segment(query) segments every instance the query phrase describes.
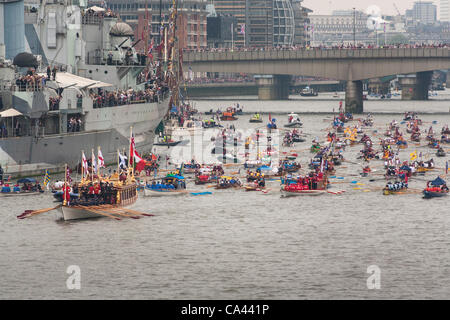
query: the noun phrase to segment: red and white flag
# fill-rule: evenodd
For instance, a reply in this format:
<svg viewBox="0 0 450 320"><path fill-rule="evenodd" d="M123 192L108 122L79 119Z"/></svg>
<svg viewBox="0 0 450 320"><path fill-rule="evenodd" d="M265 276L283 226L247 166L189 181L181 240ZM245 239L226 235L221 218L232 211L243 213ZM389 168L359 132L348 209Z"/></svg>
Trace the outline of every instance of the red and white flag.
<svg viewBox="0 0 450 320"><path fill-rule="evenodd" d="M97 173L97 165L94 153L94 152L92 149L91 161L93 168L93 173Z"/></svg>
<svg viewBox="0 0 450 320"><path fill-rule="evenodd" d="M82 152L82 165L85 175L88 171L88 163L86 158L84 152Z"/></svg>
<svg viewBox="0 0 450 320"><path fill-rule="evenodd" d="M98 149L98 168L105 168L104 158L103 157L102 153L100 149Z"/></svg>

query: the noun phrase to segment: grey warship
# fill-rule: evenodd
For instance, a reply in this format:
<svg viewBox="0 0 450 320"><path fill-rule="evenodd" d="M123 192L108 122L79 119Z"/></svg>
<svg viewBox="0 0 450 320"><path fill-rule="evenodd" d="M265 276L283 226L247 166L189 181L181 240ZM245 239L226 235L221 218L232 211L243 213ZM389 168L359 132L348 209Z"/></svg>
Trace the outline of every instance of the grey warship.
<svg viewBox="0 0 450 320"><path fill-rule="evenodd" d="M57 170L65 163L74 166L80 162L80 150L90 151L100 146L106 162L116 161L117 150L128 149L130 127L132 127L137 147L142 152L151 151L154 139L154 131L168 111L170 93L167 71L161 71L164 61L156 63L151 67L143 55L136 53L132 37L133 30L112 13L100 8L93 10L82 5L82 1L62 0L44 0L37 9L30 11L25 8L25 39L29 54L22 54L11 61L4 58L4 47L0 49L0 162L6 173L13 175L38 174L46 169Z"/></svg>

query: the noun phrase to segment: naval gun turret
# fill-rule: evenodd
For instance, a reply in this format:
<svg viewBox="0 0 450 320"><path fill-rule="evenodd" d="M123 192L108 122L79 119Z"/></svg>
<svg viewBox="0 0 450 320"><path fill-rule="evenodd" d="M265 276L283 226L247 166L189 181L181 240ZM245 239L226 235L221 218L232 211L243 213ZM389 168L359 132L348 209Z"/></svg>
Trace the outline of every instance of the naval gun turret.
<svg viewBox="0 0 450 320"><path fill-rule="evenodd" d="M137 53L134 47L135 44L132 44L132 37L134 33L131 27L127 24L123 22L118 22L109 30L109 43L112 50L103 50L103 62L112 65L129 65L133 64L138 63Z"/></svg>

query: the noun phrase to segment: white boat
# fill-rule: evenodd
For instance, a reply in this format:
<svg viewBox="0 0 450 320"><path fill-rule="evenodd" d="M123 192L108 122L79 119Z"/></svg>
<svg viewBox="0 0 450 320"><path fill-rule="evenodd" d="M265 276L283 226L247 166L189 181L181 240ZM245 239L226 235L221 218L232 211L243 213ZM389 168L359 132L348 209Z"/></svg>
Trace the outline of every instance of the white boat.
<svg viewBox="0 0 450 320"><path fill-rule="evenodd" d="M98 214L88 210L74 206L75 207L65 206L61 206L58 211L60 215L57 214L57 218L61 220L61 218L66 221L70 220L74 220L92 218L103 217L103 215Z"/></svg>
<svg viewBox="0 0 450 320"><path fill-rule="evenodd" d="M154 190L147 188L145 188L144 191L144 195L150 197L158 197L163 196L161 197L177 196L184 195L190 192L186 190L174 190L176 189L168 190Z"/></svg>
<svg viewBox="0 0 450 320"><path fill-rule="evenodd" d="M307 190L291 191L287 191L282 188L280 190L281 193L281 197L303 196L316 196L328 193L326 190Z"/></svg>
<svg viewBox="0 0 450 320"><path fill-rule="evenodd" d="M284 125L284 127L295 128L299 128L303 125L298 114L292 113L291 112L288 116L288 123Z"/></svg>

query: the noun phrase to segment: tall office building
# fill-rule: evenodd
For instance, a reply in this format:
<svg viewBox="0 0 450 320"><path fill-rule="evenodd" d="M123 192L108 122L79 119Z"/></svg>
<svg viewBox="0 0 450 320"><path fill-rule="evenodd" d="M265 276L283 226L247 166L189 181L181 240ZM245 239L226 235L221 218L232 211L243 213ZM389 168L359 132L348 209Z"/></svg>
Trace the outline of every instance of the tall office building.
<svg viewBox="0 0 450 320"><path fill-rule="evenodd" d="M414 22L415 24L419 23L424 24L434 24L437 20L437 9L436 5L434 5L432 1L415 1L412 9L406 11L405 15L407 19Z"/></svg>
<svg viewBox="0 0 450 320"><path fill-rule="evenodd" d="M450 20L450 0L440 0L440 21L444 21L449 22Z"/></svg>
<svg viewBox="0 0 450 320"><path fill-rule="evenodd" d="M160 29L160 21L167 24L169 20L170 11L172 7L172 0L162 0L160 5L160 0L108 0L106 3L108 8L119 14L120 18L127 23L132 26L135 31L135 40L142 39L145 32L145 25L148 17L149 28L151 37L159 38ZM207 17L208 13L206 9L207 0L184 0L178 2L177 32L179 43L181 48L196 49L206 48L207 44ZM102 5L103 0L89 0L90 5ZM137 48L142 48L142 42L137 44Z"/></svg>
<svg viewBox="0 0 450 320"><path fill-rule="evenodd" d="M231 16L235 18L235 25L234 22L232 27L233 33L233 38L234 46L240 47L244 46L244 41L248 41L248 26L246 26L246 21L247 9L246 2L249 0L214 0L213 2L216 13L223 16Z"/></svg>
<svg viewBox="0 0 450 320"><path fill-rule="evenodd" d="M25 51L25 34L24 11L24 0L0 0L0 43L5 45L5 55L7 59L13 59L17 54Z"/></svg>

